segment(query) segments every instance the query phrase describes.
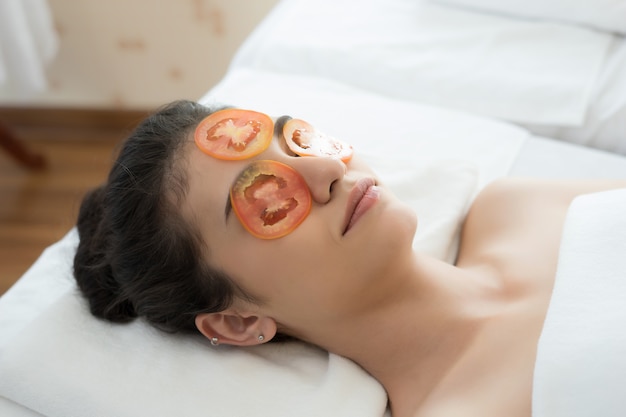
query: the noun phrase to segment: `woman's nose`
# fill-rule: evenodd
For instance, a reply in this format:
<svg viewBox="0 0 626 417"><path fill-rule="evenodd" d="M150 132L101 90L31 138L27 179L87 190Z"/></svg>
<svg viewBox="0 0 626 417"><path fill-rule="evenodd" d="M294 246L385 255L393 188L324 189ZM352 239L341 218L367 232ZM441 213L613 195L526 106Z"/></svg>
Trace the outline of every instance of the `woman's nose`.
<svg viewBox="0 0 626 417"><path fill-rule="evenodd" d="M314 201L318 203L325 204L330 200L332 187L335 182L342 179L345 175L347 171L347 166L341 159L332 157L302 157L291 160L291 164L304 178L311 192Z"/></svg>

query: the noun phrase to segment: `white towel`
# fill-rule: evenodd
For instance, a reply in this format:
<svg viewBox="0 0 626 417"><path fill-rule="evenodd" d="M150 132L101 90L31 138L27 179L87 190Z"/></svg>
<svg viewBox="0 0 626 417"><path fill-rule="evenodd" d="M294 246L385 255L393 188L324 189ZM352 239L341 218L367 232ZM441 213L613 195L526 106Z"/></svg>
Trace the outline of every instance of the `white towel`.
<svg viewBox="0 0 626 417"><path fill-rule="evenodd" d="M539 342L533 389L533 417L624 417L626 413L626 189L580 196L573 203L568 214L562 240L555 287L543 331Z"/></svg>

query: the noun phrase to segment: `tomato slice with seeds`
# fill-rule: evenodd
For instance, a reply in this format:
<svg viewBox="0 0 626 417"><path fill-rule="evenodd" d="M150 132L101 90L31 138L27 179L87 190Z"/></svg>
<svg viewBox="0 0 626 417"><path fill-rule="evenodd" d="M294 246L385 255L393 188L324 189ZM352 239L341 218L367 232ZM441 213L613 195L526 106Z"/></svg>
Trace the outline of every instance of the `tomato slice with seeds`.
<svg viewBox="0 0 626 417"><path fill-rule="evenodd" d="M234 211L243 226L253 235L262 239L274 239L282 237L290 233L298 227L308 215L311 209L312 199L310 191L303 177L295 170L286 164L269 160L260 160L252 163L238 176L230 192L231 203Z"/></svg>
<svg viewBox="0 0 626 417"><path fill-rule="evenodd" d="M298 119L291 119L284 124L283 133L287 145L291 151L301 156L314 156L339 157L342 161L347 162L351 159L353 152L352 146L342 141L321 132L305 121Z"/></svg>
<svg viewBox="0 0 626 417"><path fill-rule="evenodd" d="M197 145L203 152L218 159L229 160L238 160L250 158L264 151L270 144L273 136L274 124L272 119L265 114L249 110L235 109L225 109L213 113L202 120L195 130L194 138Z"/></svg>

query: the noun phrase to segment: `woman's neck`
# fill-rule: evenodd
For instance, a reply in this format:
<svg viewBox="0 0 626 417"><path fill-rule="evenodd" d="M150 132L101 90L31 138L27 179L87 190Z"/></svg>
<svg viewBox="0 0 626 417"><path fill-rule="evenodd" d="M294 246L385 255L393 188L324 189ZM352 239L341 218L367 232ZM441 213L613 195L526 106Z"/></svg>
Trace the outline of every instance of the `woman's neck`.
<svg viewBox="0 0 626 417"><path fill-rule="evenodd" d="M499 290L496 280L487 278L488 274L481 274L460 269L429 257L415 255L408 265L395 267L385 279L403 284L388 286L392 292L384 295L386 302L347 320L326 328L328 334L322 338L328 343L317 343L328 350L351 359L357 363L383 384L390 398L395 415L400 415L394 404L413 409L417 408L430 392L436 389L461 360L480 332L484 324L498 313L500 304Z"/></svg>

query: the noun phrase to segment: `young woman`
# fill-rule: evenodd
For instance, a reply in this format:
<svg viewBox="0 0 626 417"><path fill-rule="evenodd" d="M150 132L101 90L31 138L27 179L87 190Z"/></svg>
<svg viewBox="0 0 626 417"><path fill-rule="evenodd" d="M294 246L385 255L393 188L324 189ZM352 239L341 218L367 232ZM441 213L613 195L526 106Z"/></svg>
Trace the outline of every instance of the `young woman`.
<svg viewBox="0 0 626 417"><path fill-rule="evenodd" d="M125 143L106 183L86 196L78 220L80 242L74 262L75 277L95 316L116 322L126 322L138 316L167 331L199 331L214 344L250 346L291 336L352 359L382 383L388 393L393 416L530 416L532 379L538 340L550 300L562 227L568 206L577 195L626 185L615 182L544 182L515 179L498 180L478 195L464 223L457 262L453 266L411 250L419 215L396 198L346 144L326 138L302 121L239 110L217 112L195 103L183 101L170 104L145 120Z"/></svg>

